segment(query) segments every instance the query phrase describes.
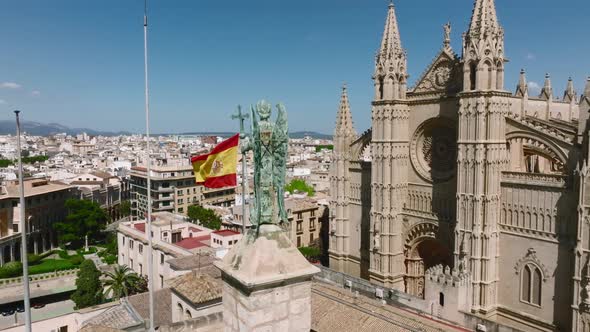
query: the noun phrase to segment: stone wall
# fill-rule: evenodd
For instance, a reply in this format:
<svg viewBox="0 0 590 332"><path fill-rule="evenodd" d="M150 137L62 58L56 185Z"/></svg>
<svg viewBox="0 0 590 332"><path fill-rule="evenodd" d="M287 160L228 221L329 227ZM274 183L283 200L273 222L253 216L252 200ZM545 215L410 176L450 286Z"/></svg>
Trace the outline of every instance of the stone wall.
<svg viewBox="0 0 590 332"><path fill-rule="evenodd" d="M223 288L223 297L225 332L251 331L268 331L281 332L286 331L295 332L299 331L304 332L310 331L311 325L311 282L308 281L275 288L255 291L248 296L225 282Z"/></svg>
<svg viewBox="0 0 590 332"><path fill-rule="evenodd" d="M454 269L451 271L448 266L437 265L427 270L425 274L425 300L429 302L431 315L448 320L458 322L463 320L463 312L468 311L471 305L470 298L470 288L471 286L469 274L463 273L459 273Z"/></svg>

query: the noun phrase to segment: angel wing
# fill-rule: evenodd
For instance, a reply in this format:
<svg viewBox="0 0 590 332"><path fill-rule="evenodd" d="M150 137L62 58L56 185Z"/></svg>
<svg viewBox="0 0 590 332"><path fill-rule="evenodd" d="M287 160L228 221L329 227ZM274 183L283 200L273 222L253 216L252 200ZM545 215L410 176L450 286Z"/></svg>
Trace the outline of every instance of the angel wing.
<svg viewBox="0 0 590 332"><path fill-rule="evenodd" d="M254 106L251 106L251 131L253 156L254 160L253 159L254 165L260 165L260 145L255 141L259 139L259 131L258 120ZM259 185L259 174L255 170L254 175L254 197L250 211L250 221L254 223L258 218L260 206L259 197L259 193L257 193Z"/></svg>
<svg viewBox="0 0 590 332"><path fill-rule="evenodd" d="M286 162L288 146L288 135L287 114L285 108L282 104L278 104L277 107L278 113L273 132L273 185L277 192L277 196L279 212L279 218L281 222L288 223L288 217L285 209L283 196L284 192L286 169Z"/></svg>

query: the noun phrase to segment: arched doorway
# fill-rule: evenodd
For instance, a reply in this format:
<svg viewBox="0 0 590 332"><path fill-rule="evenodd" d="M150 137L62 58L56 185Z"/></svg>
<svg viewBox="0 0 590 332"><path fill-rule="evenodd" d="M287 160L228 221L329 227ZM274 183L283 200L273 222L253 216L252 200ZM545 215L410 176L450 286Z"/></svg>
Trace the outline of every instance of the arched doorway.
<svg viewBox="0 0 590 332"><path fill-rule="evenodd" d="M416 226L410 231L406 239L406 249L405 253L406 257L405 264L406 268L405 285L405 292L418 297L423 298L424 294L425 271L434 266L441 264L451 266L452 262L451 256L451 252L443 242L436 238L438 227L435 223L423 223Z"/></svg>

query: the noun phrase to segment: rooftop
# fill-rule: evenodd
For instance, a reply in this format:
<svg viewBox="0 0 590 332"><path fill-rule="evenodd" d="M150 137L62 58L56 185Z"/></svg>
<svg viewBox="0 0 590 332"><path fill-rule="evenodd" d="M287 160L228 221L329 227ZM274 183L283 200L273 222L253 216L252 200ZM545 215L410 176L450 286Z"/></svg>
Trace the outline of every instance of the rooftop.
<svg viewBox="0 0 590 332"><path fill-rule="evenodd" d="M206 235L204 236L188 238L185 238L178 242L174 243L174 245L175 245L188 250L202 247L206 247L209 246L211 236L210 235Z"/></svg>
<svg viewBox="0 0 590 332"><path fill-rule="evenodd" d="M155 326L167 325L172 323L171 293L170 288L165 288L154 292L154 310L155 314L154 321ZM137 294L129 297L127 300L133 307L137 313L145 320L149 320L149 293L145 293Z"/></svg>
<svg viewBox="0 0 590 332"><path fill-rule="evenodd" d="M73 187L61 183L51 182L45 179L25 179L24 184L25 197L35 196L38 195L70 189ZM16 198L19 197L20 188L18 180L7 183L6 188L6 194L0 196L0 198L12 197Z"/></svg>
<svg viewBox="0 0 590 332"><path fill-rule="evenodd" d="M241 233L231 230L227 230L228 229L224 230L218 230L213 232L213 233L224 237L227 236L239 235Z"/></svg>
<svg viewBox="0 0 590 332"><path fill-rule="evenodd" d="M221 280L217 279L205 274L199 274L196 272L191 272L170 280L169 284L172 289L194 304L201 304L217 300L221 300L222 294L222 289Z"/></svg>
<svg viewBox="0 0 590 332"><path fill-rule="evenodd" d="M201 254L201 255L196 254L192 255L168 260L171 268L175 270L191 270L196 269L200 267L212 266L213 262L217 259L211 255L205 255Z"/></svg>
<svg viewBox="0 0 590 332"><path fill-rule="evenodd" d="M97 326L108 327L116 329L123 329L143 324L143 320L124 299L120 304L114 307L108 309L99 315L92 318L84 323L84 327L91 326Z"/></svg>
<svg viewBox="0 0 590 332"><path fill-rule="evenodd" d="M138 230L144 233L145 233L146 224L144 223L137 223L139 224L134 224L133 227Z"/></svg>
<svg viewBox="0 0 590 332"><path fill-rule="evenodd" d="M340 331L345 332L350 331L361 332L380 331L385 332L420 331L426 332L457 331L466 332L467 330L444 322L438 321L398 307L388 305L384 306L378 301L363 296L356 298L350 291L320 282L313 282L311 303L312 307L312 329L319 332Z"/></svg>

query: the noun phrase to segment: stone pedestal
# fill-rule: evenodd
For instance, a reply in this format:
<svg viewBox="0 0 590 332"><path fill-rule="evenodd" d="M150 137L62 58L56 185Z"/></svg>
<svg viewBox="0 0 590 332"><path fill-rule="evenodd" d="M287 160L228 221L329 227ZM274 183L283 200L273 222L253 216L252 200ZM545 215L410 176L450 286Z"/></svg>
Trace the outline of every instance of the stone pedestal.
<svg viewBox="0 0 590 332"><path fill-rule="evenodd" d="M311 327L311 277L320 270L309 263L292 243L284 231L276 225L262 225L258 235L256 230L250 230L228 254L216 266L222 271L223 287L224 322L226 332L266 331L270 332L299 331L309 332Z"/></svg>

